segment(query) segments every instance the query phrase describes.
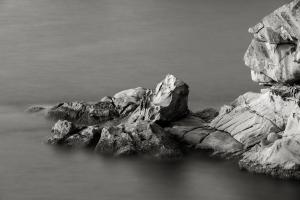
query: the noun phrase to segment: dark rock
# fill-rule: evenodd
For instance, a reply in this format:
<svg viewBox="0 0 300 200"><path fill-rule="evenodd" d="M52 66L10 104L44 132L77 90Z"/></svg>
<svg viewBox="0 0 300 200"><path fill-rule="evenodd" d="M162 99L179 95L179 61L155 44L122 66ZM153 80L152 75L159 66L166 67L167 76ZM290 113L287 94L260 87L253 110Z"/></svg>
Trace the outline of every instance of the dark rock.
<svg viewBox="0 0 300 200"><path fill-rule="evenodd" d="M193 115L194 115L201 118L202 119L206 122L208 122L208 123L212 121L219 113L216 109L212 108L208 108L204 109L204 110L193 113Z"/></svg>
<svg viewBox="0 0 300 200"><path fill-rule="evenodd" d="M243 150L243 144L242 144L236 140L229 134L225 132L221 131L215 131L211 133L208 136L204 138L202 142L197 145L196 148L203 149L209 149L215 151L213 152L221 153L225 153L227 154L232 153L236 153Z"/></svg>
<svg viewBox="0 0 300 200"><path fill-rule="evenodd" d="M115 127L103 128L102 130L100 139L98 143L95 148L95 151L100 153L107 154L115 154L117 155L128 154L128 149L129 149L133 151L134 150L133 145L133 141L131 137L128 133L124 132L122 128L118 126L119 127Z"/></svg>
<svg viewBox="0 0 300 200"><path fill-rule="evenodd" d="M62 103L55 106L54 106L48 110L47 115L48 118L56 120L60 119L63 120L67 120L79 125L92 125L111 120L115 118L119 117L118 113L113 104L114 103L108 102L89 103L81 102L71 102L67 103Z"/></svg>

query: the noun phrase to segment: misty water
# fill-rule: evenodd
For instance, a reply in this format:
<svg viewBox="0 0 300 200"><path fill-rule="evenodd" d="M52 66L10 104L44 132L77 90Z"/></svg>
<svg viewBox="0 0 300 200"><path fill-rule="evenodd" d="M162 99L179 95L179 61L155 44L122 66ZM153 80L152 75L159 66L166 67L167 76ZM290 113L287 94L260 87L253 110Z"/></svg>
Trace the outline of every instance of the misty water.
<svg viewBox="0 0 300 200"><path fill-rule="evenodd" d="M239 170L236 162L213 158L203 153L196 153L181 160L170 162L147 160L138 158L124 159L106 158L89 152L61 150L43 143L49 134L52 122L48 122L40 116L30 115L23 112L28 106L36 104L52 104L63 101L82 100L97 100L106 95L111 95L121 90L141 86L151 88L168 73L172 73L190 85L190 109L195 110L210 106L217 107L229 102L246 91L258 91L259 87L250 80L249 70L244 66L242 58L251 38L247 31L248 27L255 24L262 17L281 5L288 2L283 0L228 0L224 1L216 0L0 0L0 199L21 200L60 199L66 200L99 199L103 200L180 199L220 199L224 200L263 199L300 199L299 182L278 180L265 176L250 174Z"/></svg>

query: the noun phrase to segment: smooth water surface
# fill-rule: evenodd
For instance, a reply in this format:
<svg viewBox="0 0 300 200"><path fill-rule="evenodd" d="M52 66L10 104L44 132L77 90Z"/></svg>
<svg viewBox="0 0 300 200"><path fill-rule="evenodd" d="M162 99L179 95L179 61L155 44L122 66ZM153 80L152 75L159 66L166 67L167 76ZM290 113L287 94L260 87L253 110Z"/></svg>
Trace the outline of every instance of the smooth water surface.
<svg viewBox="0 0 300 200"><path fill-rule="evenodd" d="M0 165L0 200L22 200L61 199L66 200L99 199L103 200L180 199L220 199L224 200L263 199L299 199L300 191L298 182L278 180L263 176L250 174L239 170L235 162L210 158L203 154L196 154L175 162L160 162L135 158L129 159L110 159L88 152L68 151L52 147L43 143L52 124L46 121L40 116L29 115L22 112L30 105L76 100L97 100L106 95L111 95L120 90L140 86L152 88L168 73L172 73L190 84L190 107L194 110L210 106L217 107L232 100L247 91L259 91L258 86L250 80L249 69L243 65L242 57L251 39L247 31L248 27L254 25L260 18L288 1L280 0L225 0L57 0L0 0Z"/></svg>

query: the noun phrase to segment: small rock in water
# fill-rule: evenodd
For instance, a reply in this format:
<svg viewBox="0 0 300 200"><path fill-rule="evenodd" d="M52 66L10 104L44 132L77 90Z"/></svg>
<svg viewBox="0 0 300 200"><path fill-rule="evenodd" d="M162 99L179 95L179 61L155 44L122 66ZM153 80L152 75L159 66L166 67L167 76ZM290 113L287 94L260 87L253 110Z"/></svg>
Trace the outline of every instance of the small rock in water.
<svg viewBox="0 0 300 200"><path fill-rule="evenodd" d="M76 133L77 130L74 124L71 122L64 120L58 120L53 127L51 131L52 132L52 136L48 139L48 143L53 144L59 144L63 142L64 140L65 139L71 135Z"/></svg>

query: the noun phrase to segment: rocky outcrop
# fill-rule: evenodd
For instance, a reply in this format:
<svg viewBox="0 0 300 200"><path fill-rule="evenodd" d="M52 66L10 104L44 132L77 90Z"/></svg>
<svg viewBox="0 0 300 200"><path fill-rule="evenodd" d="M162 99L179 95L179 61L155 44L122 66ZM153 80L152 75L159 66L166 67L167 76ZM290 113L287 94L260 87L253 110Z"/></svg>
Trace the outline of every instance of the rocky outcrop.
<svg viewBox="0 0 300 200"><path fill-rule="evenodd" d="M300 178L299 164L300 162L299 146L300 142L298 134L299 130L300 96L300 86L296 85L300 82L300 54L299 49L300 29L300 1L296 0L283 6L267 16L259 23L248 30L254 37L249 47L244 56L245 64L251 68L251 72L252 80L266 86L260 93L255 93L249 92L239 97L229 105L222 106L219 115L209 125L215 129L227 132L238 141L243 144L245 149L239 164L241 168L252 172L263 173L283 178Z"/></svg>
<svg viewBox="0 0 300 200"><path fill-rule="evenodd" d="M299 21L300 17L299 0L295 0L281 7L262 19L263 20L253 27L249 29L249 32L253 34L253 39L244 57L245 64L251 68L251 74L253 81L265 84L269 84L274 82L291 83L299 82L300 76L300 47L299 49L300 30Z"/></svg>
<svg viewBox="0 0 300 200"><path fill-rule="evenodd" d="M47 119L58 120L52 128L52 134L47 143L56 145L81 148L89 148L98 153L119 156L138 154L139 155L145 155L157 158L176 158L181 157L182 152L177 140L174 139L174 135L164 130L164 126L184 117L189 113L188 104L188 96L189 92L187 84L172 75L167 75L164 80L159 83L154 90L140 87L126 90L119 92L111 97L107 96L102 98L99 102L72 102L60 103L54 106L32 106L27 111L31 113L36 112L43 113Z"/></svg>
<svg viewBox="0 0 300 200"><path fill-rule="evenodd" d="M215 153L221 153L225 155L242 152L243 148L243 144L236 140L227 132L218 130L209 126L209 122L218 115L218 111L212 108L193 113L188 110L188 100L189 88L187 84L172 75L167 75L164 80L159 83L154 90L148 89L140 87L119 92L112 97L105 96L98 102L93 103L81 102L73 102L61 103L51 107L33 106L27 112L43 112L48 119L54 120L58 120L52 128L52 136L48 139L48 143L57 145L80 148L89 148L98 153L118 156L131 155L145 155L157 158L177 158L182 156L183 152L187 147L196 150L203 149L210 150Z"/></svg>
<svg viewBox="0 0 300 200"><path fill-rule="evenodd" d="M238 156L240 168L253 172L267 174L282 178L291 178L300 179L300 86L296 84L300 83L300 49L299 45L300 35L300 0L295 0L289 4L283 6L267 16L260 22L248 30L254 37L244 56L245 64L250 68L252 80L265 86L259 93L248 92L240 96L228 105L224 105L219 111L211 108L196 112L191 112L188 108L188 99L189 89L188 85L174 76L169 74L153 89L147 89L139 87L119 92L111 97L107 96L102 98L99 102L71 102L61 103L54 106L31 106L27 111L31 113L36 112L42 113L49 119L57 121L52 129L52 134L47 143L72 147L89 148L98 153L117 156L144 155L156 158L179 158L188 150L199 151L208 150L214 153L229 156Z"/></svg>

